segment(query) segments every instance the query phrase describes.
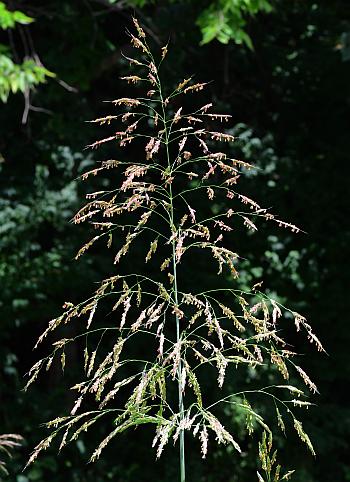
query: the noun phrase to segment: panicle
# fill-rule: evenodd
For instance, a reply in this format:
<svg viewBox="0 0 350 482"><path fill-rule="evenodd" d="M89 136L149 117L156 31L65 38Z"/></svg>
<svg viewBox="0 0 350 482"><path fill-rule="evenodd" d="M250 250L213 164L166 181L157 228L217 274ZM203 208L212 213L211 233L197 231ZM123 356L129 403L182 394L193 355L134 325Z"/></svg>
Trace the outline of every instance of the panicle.
<svg viewBox="0 0 350 482"><path fill-rule="evenodd" d="M208 125L227 122L231 115L211 113L212 103L208 103L188 115L176 102L180 95L203 90L207 83L192 83L192 77L185 78L168 97L163 98L159 69L167 53L168 45L161 48L161 60L154 61L138 19L132 18L137 32L130 36L132 45L139 49L142 61L125 57L132 64L143 67L147 74L121 76L130 84L148 85L149 90L138 98L124 97L112 100L123 112L98 118L90 121L97 124L123 123L110 136L94 142L87 147L96 148L112 141L111 147L131 147L130 156L124 155L119 160L109 159L82 175L83 180L98 174L103 170L120 169L108 173L112 186L103 180L95 192L86 195L87 201L72 219L75 225L87 221L99 232L77 252L77 259L104 235L108 249L118 248L112 255L120 273L103 280L89 299L80 304L65 303L65 313L50 322L38 343L60 326L81 317L85 347L83 351L84 379L72 387L78 393L69 417L57 417L46 425L55 431L36 446L29 463L49 446L57 433L63 433L60 449L90 427L103 415L118 410L113 429L99 444L91 456L91 461L97 460L104 449L116 435L129 428L149 423L157 427L153 443L158 459L169 440L178 441L186 430L199 437L201 454L204 459L208 451L209 432L213 433L218 444L230 444L240 453L240 446L214 414L208 411L201 384L210 366L217 370L217 384L222 389L229 366L248 367L252 372L272 362L279 378L289 379L289 366L294 367L312 393L318 389L303 369L292 362L293 352L288 350L277 325L285 310L279 303L260 292L261 282L255 284L250 292L244 286L246 276L236 287L238 254L225 247L224 241L234 232L234 220L239 219L252 233L258 230L256 219L272 221L295 232L300 230L294 225L280 220L252 199L233 190L244 171L253 168L250 164L230 157L229 152L216 151L215 144L237 140L229 133L209 129ZM230 278L231 286L198 293L196 285L191 293L178 290L184 278L176 275L179 265L194 248L205 249L211 260L218 264L218 273ZM64 369L66 357L65 347L75 339L63 338L53 344L53 351L30 369L26 388L58 358ZM289 399L282 401L284 407L308 407L311 403L297 399L303 392L286 382L258 391L270 395L284 389ZM245 410L246 428L250 434L257 423L269 431L263 419L242 394L230 400ZM297 331L304 329L308 338L321 351L323 347L305 318L298 313L292 312ZM144 359L126 358L124 345L138 347L136 339L142 333L147 344ZM154 269L131 274L130 266L138 266L140 255L126 257L137 243L145 264L158 258ZM266 467L274 458L267 459L273 440L266 435L260 449ZM294 426L299 436L314 454L312 445L300 422L294 418ZM96 400L98 409L77 415L89 397ZM274 395L278 425L284 430L284 422L277 406L279 399ZM174 407L170 387L175 381L179 399ZM99 327L103 311L110 314L108 327ZM209 200L203 210L200 204L200 194ZM174 97L176 107L166 108ZM277 468L276 481L281 479ZM231 397L226 397L211 406Z"/></svg>

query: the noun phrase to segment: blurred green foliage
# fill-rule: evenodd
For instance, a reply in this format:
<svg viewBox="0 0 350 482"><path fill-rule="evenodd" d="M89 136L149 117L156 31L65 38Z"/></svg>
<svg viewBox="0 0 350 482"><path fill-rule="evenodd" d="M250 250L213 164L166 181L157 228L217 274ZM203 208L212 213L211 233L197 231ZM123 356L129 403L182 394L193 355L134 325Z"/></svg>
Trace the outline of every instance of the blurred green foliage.
<svg viewBox="0 0 350 482"><path fill-rule="evenodd" d="M348 275L346 270L350 241L348 197L349 159L349 104L350 66L348 52L350 5L346 0L303 2L207 1L153 1L115 2L100 0L73 2L66 0L13 1L13 8L0 2L1 51L20 71L26 55L22 32L30 33L35 48L45 64L65 82L63 86L56 82L36 86L27 79L33 101L43 112L30 111L27 124L21 127L22 99L7 86L8 100L0 110L0 310L1 314L0 433L20 433L26 439L26 447L16 452L9 464L9 480L18 482L39 481L63 482L148 481L156 477L163 482L177 480L177 451L170 448L157 464L144 447L149 445L150 434L136 431L119 439L96 465L84 465L88 454L107 431L103 426L58 456L54 451L44 454L32 468L20 473L30 450L45 431L38 425L73 404L65 389L71 372L79 369L81 352L71 352L71 366L63 378L59 368L24 395L23 376L36 358L31 348L46 322L58 313L63 302L85 298L93 282L102 278L112 260L97 247L91 256L73 263L74 255L89 234L82 228L72 227L69 222L84 195L84 187L73 179L102 155L82 150L97 133L83 122L106 112L102 101L127 94L118 79L129 70L119 50L128 53L128 38L125 32L131 12L136 12L160 48L170 37L169 68L163 73L169 83L194 73L199 80L215 80L209 87L221 110L233 114L235 125L232 130L239 138L234 154L256 164L259 169L244 180L245 188L288 221L296 223L308 233L295 236L262 226L258 234L244 235L238 228L232 237L232 244L245 248L241 268L241 285L262 280L309 318L331 356L308 355L303 362L322 392L315 400L318 406L309 411L306 426L318 455L315 461L287 428L287 443L283 434L275 441L284 467L297 470L292 480L299 482L329 482L349 480L350 411L347 396L350 368L348 361L349 333L347 322ZM216 449L204 465L189 443L189 482L242 482L256 480L257 441L238 431L239 419L244 414L226 409L226 424L235 429L245 451L238 459L225 448ZM210 283L210 277L205 277L206 266L197 266L195 258L183 283ZM232 384L264 383L252 373L243 380L233 371ZM261 410L267 418L272 408L261 401ZM9 79L0 68L0 86ZM26 15L13 20L14 9ZM300 338L292 340L303 353ZM213 389L208 375L208 393ZM27 17L36 21L25 25Z"/></svg>
<svg viewBox="0 0 350 482"><path fill-rule="evenodd" d="M9 56L0 53L0 98L2 102L6 102L10 93L14 94L18 91L24 93L27 89L31 89L36 85L45 82L47 77L54 77L54 74L44 67L39 65L32 59L26 60L20 64L16 64Z"/></svg>
<svg viewBox="0 0 350 482"><path fill-rule="evenodd" d="M254 16L259 12L271 12L272 6L270 2L266 0L220 0L210 4L200 15L197 21L202 33L202 45L210 42L215 39L224 44L232 40L237 44L246 44L251 50L253 47L252 41L246 30L247 21L246 16Z"/></svg>
<svg viewBox="0 0 350 482"><path fill-rule="evenodd" d="M32 89L37 85L45 82L47 77L53 77L56 75L44 67L37 58L25 58L24 62L18 63L14 62L9 50L7 46L0 43L0 101L6 102L10 93L14 94L18 91L24 93L28 90ZM8 10L3 2L0 2L0 29L5 30L15 28L16 24L25 25L32 23L35 20L22 12L17 10L12 11Z"/></svg>
<svg viewBox="0 0 350 482"><path fill-rule="evenodd" d="M0 2L0 28L6 30L6 29L15 27L16 23L22 24L23 25L27 25L31 23L34 19L28 16L24 13L20 11L16 10L8 10L4 2Z"/></svg>

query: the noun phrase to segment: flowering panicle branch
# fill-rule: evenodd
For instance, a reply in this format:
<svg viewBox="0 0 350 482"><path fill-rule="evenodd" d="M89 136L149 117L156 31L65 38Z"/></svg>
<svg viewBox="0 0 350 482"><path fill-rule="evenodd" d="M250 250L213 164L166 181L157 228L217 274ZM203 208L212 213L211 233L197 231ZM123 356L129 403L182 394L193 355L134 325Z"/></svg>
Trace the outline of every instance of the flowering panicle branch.
<svg viewBox="0 0 350 482"><path fill-rule="evenodd" d="M21 446L23 442L23 437L17 434L0 434L0 450L1 454L0 463L0 474L9 475L9 473L7 469L6 462L3 456L11 458L12 456L12 451L17 448Z"/></svg>

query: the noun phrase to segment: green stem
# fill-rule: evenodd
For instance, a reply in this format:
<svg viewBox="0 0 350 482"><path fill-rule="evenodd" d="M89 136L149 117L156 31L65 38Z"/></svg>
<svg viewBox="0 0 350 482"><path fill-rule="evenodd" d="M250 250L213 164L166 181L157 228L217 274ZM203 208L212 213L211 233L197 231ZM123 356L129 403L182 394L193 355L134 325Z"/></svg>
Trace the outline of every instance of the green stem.
<svg viewBox="0 0 350 482"><path fill-rule="evenodd" d="M169 146L169 131L166 120L165 109L159 77L157 74L158 80L159 93L161 99L165 137L165 142L168 166L169 170L172 168L170 159ZM185 474L185 449L184 430L182 429L179 435L179 441L180 445L179 449L180 465L180 482L185 482L186 479ZM181 382L181 376L183 365L180 357L180 362L178 368L178 400L180 419L180 424L184 417L184 403ZM177 276L176 253L176 249L175 240L172 240L172 264L174 281L173 279L175 304L178 306L178 293ZM170 183L169 190L170 212L171 235L173 234L174 222L174 214L173 199L172 186ZM181 338L180 321L179 317L176 313L176 341L179 342ZM169 174L171 177L171 172Z"/></svg>
<svg viewBox="0 0 350 482"><path fill-rule="evenodd" d="M179 436L180 446L180 482L185 482L185 449L184 434L184 430L182 429ZM178 370L178 398L179 402L180 422L184 419L184 405L182 389L181 383L182 363L180 359ZM174 293L176 306L178 306L178 300L177 277L177 271L175 255L175 244L173 240L172 244L173 260L174 291ZM176 313L176 338L178 343L181 337L180 326L180 321L178 316ZM173 215L173 208L171 208L171 215Z"/></svg>
<svg viewBox="0 0 350 482"><path fill-rule="evenodd" d="M182 429L179 436L180 450L180 482L185 482L185 451L184 430ZM173 280L175 304L178 306L178 295L177 272L175 239L172 242L172 259L174 280ZM182 363L181 358L178 368L178 396L180 419L180 424L184 417L184 403L181 383ZM174 226L174 215L173 200L172 187L170 183L169 191L170 203L170 217L172 230ZM180 323L178 315L176 313L176 341L179 342L181 338ZM166 144L168 163L170 168L170 160L168 144L168 132L166 132Z"/></svg>

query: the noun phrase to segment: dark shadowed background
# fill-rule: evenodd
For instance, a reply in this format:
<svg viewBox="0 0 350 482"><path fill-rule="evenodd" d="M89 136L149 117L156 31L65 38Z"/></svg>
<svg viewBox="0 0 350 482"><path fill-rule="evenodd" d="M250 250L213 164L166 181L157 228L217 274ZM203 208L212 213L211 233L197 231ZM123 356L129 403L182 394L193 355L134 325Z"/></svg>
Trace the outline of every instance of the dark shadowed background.
<svg viewBox="0 0 350 482"><path fill-rule="evenodd" d="M58 366L24 394L24 375L39 355L31 349L47 322L58 314L64 301L78 301L88 294L93 284L111 271L110 255L100 248L78 261L73 261L78 248L88 239L87 227L71 226L70 220L83 201L85 187L73 179L99 159L99 152L84 150L84 146L102 135L84 121L108 112L102 101L127 95L119 77L130 71L121 53L130 51L126 29L131 26L131 14L136 14L158 50L170 39L168 59L162 72L166 82L176 83L194 73L197 81L211 81L207 94L221 111L232 114L232 132L239 137L235 149L236 155L259 166L259 171L247 179L247 191L286 220L301 227L307 234L294 234L269 227L246 238L237 233L237 249L245 258L241 268L241 286L260 280L290 306L306 315L324 344L328 357L298 339L298 350L305 354L302 362L321 392L312 398L316 405L304 414L304 424L314 444L318 457L313 458L292 432L276 440L284 466L298 470L293 480L301 482L350 482L350 414L348 388L350 380L348 303L349 299L348 266L350 237L348 204L350 164L350 3L346 0L321 1L243 0L116 1L98 0L0 1L0 433L20 433L26 441L9 462L9 480L17 482L90 482L173 481L177 479L177 450L169 446L161 460L156 463L147 429L127 432L108 447L99 463L86 465L90 453L107 430L102 424L58 455L54 449L43 453L36 464L21 472L30 451L46 431L39 424L65 412L73 403L67 387L81 367L81 352L71 351L64 377ZM195 445L188 444L189 482L250 482L256 479L256 441L239 428L239 414L227 413L246 451L240 458L224 447L213 447L207 461L203 463ZM188 266L186 283L202 284L206 267ZM35 21L18 16L13 26L7 10L23 12ZM260 409L267 414L271 407L264 405Z"/></svg>

